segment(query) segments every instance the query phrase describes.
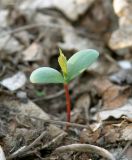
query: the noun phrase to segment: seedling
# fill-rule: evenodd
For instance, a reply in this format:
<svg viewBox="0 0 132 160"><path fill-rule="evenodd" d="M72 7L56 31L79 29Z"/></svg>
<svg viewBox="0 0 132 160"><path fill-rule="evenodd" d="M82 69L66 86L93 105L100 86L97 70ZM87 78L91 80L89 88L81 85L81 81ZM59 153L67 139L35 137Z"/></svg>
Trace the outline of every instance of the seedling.
<svg viewBox="0 0 132 160"><path fill-rule="evenodd" d="M67 117L67 122L71 122L70 121L71 103L68 86L69 82L74 78L79 75L84 71L94 62L95 62L99 55L99 54L96 50L90 49L80 51L74 54L68 61L62 52L61 49L59 49L60 55L58 59L59 64L61 69L61 72L49 67L43 67L39 68L32 72L31 76L30 77L30 81L33 83L43 84L50 83L60 83L64 84L65 95L66 97Z"/></svg>

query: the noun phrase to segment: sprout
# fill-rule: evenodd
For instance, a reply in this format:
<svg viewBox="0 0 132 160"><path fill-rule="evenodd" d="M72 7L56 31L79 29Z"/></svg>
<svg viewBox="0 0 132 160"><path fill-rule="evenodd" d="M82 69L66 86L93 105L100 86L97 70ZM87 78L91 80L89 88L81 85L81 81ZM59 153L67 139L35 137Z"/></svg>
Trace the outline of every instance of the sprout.
<svg viewBox="0 0 132 160"><path fill-rule="evenodd" d="M66 97L67 113L67 122L70 122L70 118L71 104L69 92L68 85L70 81L79 75L84 71L94 62L95 62L99 55L99 54L96 50L90 49L82 50L76 53L68 60L66 58L62 52L61 49L59 49L60 55L58 59L58 62L60 66L61 70L61 72L49 67L43 67L39 68L32 72L31 76L30 77L30 81L33 83L43 84L50 83L60 83L64 84L65 93Z"/></svg>

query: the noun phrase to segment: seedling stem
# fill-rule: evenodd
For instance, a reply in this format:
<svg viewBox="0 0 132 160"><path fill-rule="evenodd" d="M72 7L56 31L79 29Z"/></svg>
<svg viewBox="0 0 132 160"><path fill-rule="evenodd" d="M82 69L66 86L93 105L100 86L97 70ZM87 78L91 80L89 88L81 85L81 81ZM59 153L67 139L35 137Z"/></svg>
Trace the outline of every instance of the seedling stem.
<svg viewBox="0 0 132 160"><path fill-rule="evenodd" d="M67 122L70 122L70 119L71 115L70 117L71 112L70 114L71 110L71 101L69 93L68 83L67 85L65 82L64 86L66 99L66 103L67 113Z"/></svg>

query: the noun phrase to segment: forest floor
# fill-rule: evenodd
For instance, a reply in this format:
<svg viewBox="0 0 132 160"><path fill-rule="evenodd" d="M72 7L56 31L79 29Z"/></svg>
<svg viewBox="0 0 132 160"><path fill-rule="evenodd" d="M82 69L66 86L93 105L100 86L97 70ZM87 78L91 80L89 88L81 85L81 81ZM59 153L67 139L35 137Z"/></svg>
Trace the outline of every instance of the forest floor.
<svg viewBox="0 0 132 160"><path fill-rule="evenodd" d="M128 21L127 13L132 14L132 8L128 7L126 13L125 6L121 14L117 12L112 1L100 0L81 0L83 1L68 0L63 2L60 0L53 1L33 0L23 0L25 1L14 0L10 5L8 1L0 1L0 89L0 160L32 160L101 160L105 159L118 160L132 160L132 48L132 28L130 32L130 23L128 23L127 30L120 26L120 18L125 12L124 21ZM66 130L66 110L65 95L63 85L54 84L40 85L32 84L29 80L30 75L34 69L43 66L49 66L59 70L58 59L59 53L58 48L61 48L68 59L76 52L83 49L89 48L98 50L100 54L98 61L93 64L90 68L69 84L72 105L71 118L68 130Z"/></svg>

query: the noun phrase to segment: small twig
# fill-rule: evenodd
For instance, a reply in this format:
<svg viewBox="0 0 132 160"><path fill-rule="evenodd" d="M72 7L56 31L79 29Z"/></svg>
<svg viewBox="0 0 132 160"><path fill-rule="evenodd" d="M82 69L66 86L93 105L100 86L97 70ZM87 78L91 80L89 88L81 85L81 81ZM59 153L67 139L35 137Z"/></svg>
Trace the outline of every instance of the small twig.
<svg viewBox="0 0 132 160"><path fill-rule="evenodd" d="M56 98L64 94L65 92L65 90L63 89L58 92L44 97L39 98L35 98L35 99L31 101L35 102L44 100L48 100ZM72 90L75 86L77 83L78 79L74 80L69 86L69 90Z"/></svg>
<svg viewBox="0 0 132 160"><path fill-rule="evenodd" d="M44 149L50 147L52 145L56 144L57 143L58 145L58 141L59 142L68 134L65 132L63 132L60 134L49 142L50 143L45 144L41 149Z"/></svg>
<svg viewBox="0 0 132 160"><path fill-rule="evenodd" d="M18 125L24 127L25 128L29 128L27 129L31 128L26 124L22 123L19 119L17 115L16 114L15 119Z"/></svg>
<svg viewBox="0 0 132 160"><path fill-rule="evenodd" d="M45 25L42 23L39 24L30 24L17 28L13 30L8 31L5 33L0 35L0 37L1 37L13 34L20 32L24 30L26 30L31 29L37 27L41 27Z"/></svg>
<svg viewBox="0 0 132 160"><path fill-rule="evenodd" d="M132 143L132 141L128 141L124 148L120 154L117 158L117 160L120 160L122 157L124 153Z"/></svg>
<svg viewBox="0 0 132 160"><path fill-rule="evenodd" d="M62 146L60 147L55 150L57 152L63 152L61 153L70 151L83 152L89 152L101 155L101 156L110 160L116 160L112 154L110 152L103 148L96 146L88 144L70 144L72 145Z"/></svg>
<svg viewBox="0 0 132 160"><path fill-rule="evenodd" d="M17 114L17 115L21 116L19 115L24 116L30 118L31 118L45 122L53 124L66 126L67 125L73 127L75 127L83 129L85 128L91 130L89 131L93 132L91 128L88 124L86 125L85 125L74 123L62 121L51 120L49 119L44 119L33 116L25 115L21 114Z"/></svg>
<svg viewBox="0 0 132 160"><path fill-rule="evenodd" d="M48 27L53 28L66 30L70 32L73 32L73 30L77 33L85 36L86 35L86 31L85 31L78 29L74 29L70 26L65 26L67 27L63 26L62 26L58 24L48 23L39 23L37 24L31 24L25 25L15 29L8 31L5 33L0 35L0 37L1 37L14 34L22 31L34 28L43 27ZM90 38L94 39L98 41L99 39L100 38L96 36L98 35L94 36L93 34L89 33L88 36Z"/></svg>
<svg viewBox="0 0 132 160"><path fill-rule="evenodd" d="M28 151L36 145L47 133L45 130L44 132L42 132L40 136L35 139L30 145L26 146L23 147L14 152L14 153L7 158L8 160L18 157L22 154L23 154Z"/></svg>
<svg viewBox="0 0 132 160"><path fill-rule="evenodd" d="M21 157L25 157L31 155L36 154L36 151L39 150L39 151L47 148L51 146L52 144L53 146L56 142L58 145L58 142L62 141L62 140L67 134L68 133L64 132L60 134L53 139L47 144L41 147L34 148L36 149L32 151L28 151L28 152L21 155Z"/></svg>
<svg viewBox="0 0 132 160"><path fill-rule="evenodd" d="M85 125L74 123L62 121L59 121L46 119L36 118L38 117L23 115L27 117L28 117L39 120L49 123L54 124L67 126L66 125L73 127L83 128L90 129L90 131L92 131L91 127L89 125Z"/></svg>
<svg viewBox="0 0 132 160"><path fill-rule="evenodd" d="M26 30L38 27L44 27L44 26L52 28L62 29L70 31L73 31L73 28L72 27L68 27L57 25L59 24L45 23L40 23L36 24L29 24L15 29L10 31L8 31L5 33L0 35L0 37L1 37L13 34L20 32L24 30ZM83 33L80 31L79 31L79 32Z"/></svg>

